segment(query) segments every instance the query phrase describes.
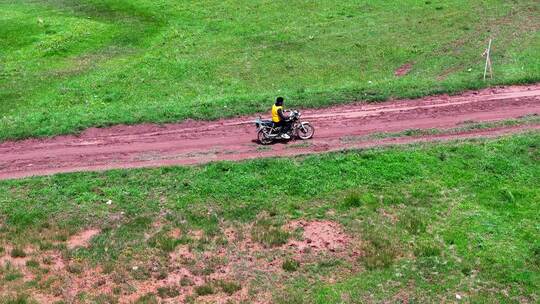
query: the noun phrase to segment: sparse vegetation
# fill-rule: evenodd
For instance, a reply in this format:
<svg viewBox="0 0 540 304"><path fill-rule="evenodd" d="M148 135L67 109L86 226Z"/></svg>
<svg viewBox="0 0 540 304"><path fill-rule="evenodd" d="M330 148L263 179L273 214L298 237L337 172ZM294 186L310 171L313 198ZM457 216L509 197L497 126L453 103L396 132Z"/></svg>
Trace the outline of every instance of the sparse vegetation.
<svg viewBox="0 0 540 304"><path fill-rule="evenodd" d="M153 293L149 293L141 297L135 301L135 304L159 304L157 296Z"/></svg>
<svg viewBox="0 0 540 304"><path fill-rule="evenodd" d="M297 261L293 259L287 258L289 259L285 259L282 264L282 269L288 272L293 272L297 270L300 266L300 263Z"/></svg>
<svg viewBox="0 0 540 304"><path fill-rule="evenodd" d="M189 286L193 285L193 281L189 277L185 276L179 281L180 285L186 287L184 286Z"/></svg>
<svg viewBox="0 0 540 304"><path fill-rule="evenodd" d="M231 295L235 293L240 290L241 290L241 285L236 282L232 281L228 281L220 280L217 284L221 289L224 292L229 295Z"/></svg>
<svg viewBox="0 0 540 304"><path fill-rule="evenodd" d="M273 302L277 304L302 304L306 303L301 291L295 290L279 290L277 291L276 291L273 298Z"/></svg>
<svg viewBox="0 0 540 304"><path fill-rule="evenodd" d="M76 263L70 263L67 268L68 272L72 273L73 274L80 274L82 273L84 269L83 265Z"/></svg>
<svg viewBox="0 0 540 304"><path fill-rule="evenodd" d="M17 247L16 247L11 250L11 257L14 258L22 258L26 257L26 253L25 253L24 249Z"/></svg>
<svg viewBox="0 0 540 304"><path fill-rule="evenodd" d="M343 204L347 207L361 207L362 203L361 195L357 192L355 191L351 191L353 192L348 193L345 198Z"/></svg>
<svg viewBox="0 0 540 304"><path fill-rule="evenodd" d="M312 145L311 142L307 141L301 141L303 142L296 143L292 143L287 145L286 148L289 149L298 149L307 148L311 146Z"/></svg>
<svg viewBox="0 0 540 304"><path fill-rule="evenodd" d="M288 232L283 230L278 224L274 223L269 219L258 219L255 223L251 230L251 235L253 240L262 244L269 247L278 246L286 243L290 235Z"/></svg>
<svg viewBox="0 0 540 304"><path fill-rule="evenodd" d="M141 281L149 279L151 277L151 273L147 267L136 267L138 266L131 268L131 276L135 279Z"/></svg>
<svg viewBox="0 0 540 304"><path fill-rule="evenodd" d="M153 238L149 240L149 244L162 250L167 252L171 252L175 249L178 244L184 243L184 239L174 239L162 234L160 234L153 237Z"/></svg>
<svg viewBox="0 0 540 304"><path fill-rule="evenodd" d="M177 287L171 286L167 286L163 287L159 287L157 290L157 293L160 298L173 298L178 296L179 294L180 296L180 292Z"/></svg>
<svg viewBox="0 0 540 304"><path fill-rule="evenodd" d="M415 255L421 257L428 257L439 256L441 253L441 249L437 246L433 244L422 244L415 249Z"/></svg>
<svg viewBox="0 0 540 304"><path fill-rule="evenodd" d="M399 222L399 224L405 228L409 233L414 234L418 234L422 233L426 231L426 226L425 219L421 218L425 216L417 209L414 209L403 214Z"/></svg>
<svg viewBox="0 0 540 304"><path fill-rule="evenodd" d="M214 293L214 289L211 284L208 283L203 285L197 286L195 287L195 291L197 295L202 296L210 295Z"/></svg>
<svg viewBox="0 0 540 304"><path fill-rule="evenodd" d="M382 268L386 268L393 264L398 255L406 249L399 248L400 244L399 240L393 236L391 231L387 230L380 230L378 231L370 231L368 236L366 238L367 241L364 246L364 255L361 259L367 268L371 270Z"/></svg>
<svg viewBox="0 0 540 304"><path fill-rule="evenodd" d="M30 304L32 303L27 295L22 294L22 295L13 296L2 298L0 298L0 302L7 304Z"/></svg>
<svg viewBox="0 0 540 304"><path fill-rule="evenodd" d="M23 277L22 273L21 273L17 271L11 271L4 275L4 280L8 282L10 281L14 281L22 278Z"/></svg>
<svg viewBox="0 0 540 304"><path fill-rule="evenodd" d="M115 297L111 295L107 294L100 294L93 299L93 303L100 304L114 304L118 303L118 299Z"/></svg>
<svg viewBox="0 0 540 304"><path fill-rule="evenodd" d="M39 267L39 261L35 260L36 259L32 259L27 261L26 262L26 266L31 268L35 268Z"/></svg>

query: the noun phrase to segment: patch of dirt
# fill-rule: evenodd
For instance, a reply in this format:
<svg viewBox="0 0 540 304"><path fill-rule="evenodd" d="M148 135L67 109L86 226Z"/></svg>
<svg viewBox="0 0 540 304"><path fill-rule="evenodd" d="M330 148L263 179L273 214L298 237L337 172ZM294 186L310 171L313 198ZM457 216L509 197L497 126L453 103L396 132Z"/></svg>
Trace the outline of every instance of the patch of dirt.
<svg viewBox="0 0 540 304"><path fill-rule="evenodd" d="M189 246L185 245L178 245L175 250L169 254L169 256L171 260L171 262L178 263L182 263L186 261L187 260L192 260L196 257L194 255L190 250Z"/></svg>
<svg viewBox="0 0 540 304"><path fill-rule="evenodd" d="M413 66L413 64L411 63L406 63L397 69L394 74L396 75L394 76L401 77L407 75L411 70Z"/></svg>
<svg viewBox="0 0 540 304"><path fill-rule="evenodd" d="M31 253L34 252L34 248L30 247L31 246L26 246L23 250L26 255L27 256L21 257L13 257L12 258L11 253L14 248L14 247L10 245L7 245L4 247L4 251L2 256L0 256L0 266L4 267L9 264L10 265L18 267L20 266L24 266L26 263L30 258Z"/></svg>
<svg viewBox="0 0 540 304"><path fill-rule="evenodd" d="M67 240L67 245L68 249L73 249L77 247L88 247L89 243L90 240L101 232L101 230L97 229L89 229L81 232L70 237L68 241Z"/></svg>
<svg viewBox="0 0 540 304"><path fill-rule="evenodd" d="M286 246L295 247L297 252L302 253L307 251L305 250L326 251L335 252L347 249L350 242L350 237L344 233L340 225L337 223L329 221L311 221L311 222L301 220L295 221L287 225L287 229L290 230L301 229L303 238L302 240L290 240Z"/></svg>
<svg viewBox="0 0 540 304"><path fill-rule="evenodd" d="M181 229L177 228L172 229L169 233L169 236L173 238L177 239L181 237L182 233Z"/></svg>
<svg viewBox="0 0 540 304"><path fill-rule="evenodd" d="M204 235L204 231L200 230L194 230L189 233L190 237L194 239L194 240L198 240L202 239L202 238Z"/></svg>

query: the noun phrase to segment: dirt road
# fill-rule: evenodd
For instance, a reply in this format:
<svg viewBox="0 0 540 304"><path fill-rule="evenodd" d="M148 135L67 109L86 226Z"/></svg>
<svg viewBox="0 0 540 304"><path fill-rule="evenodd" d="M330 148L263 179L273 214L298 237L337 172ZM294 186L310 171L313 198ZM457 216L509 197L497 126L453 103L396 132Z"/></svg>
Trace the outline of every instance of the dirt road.
<svg viewBox="0 0 540 304"><path fill-rule="evenodd" d="M496 136L528 130L540 131L540 124L489 129L443 132L436 135L399 137L379 139L366 135L384 132L398 132L411 129L449 129L458 127L465 122L483 122L509 119L540 113L540 84L530 86L495 88L466 93L458 96L438 96L415 100L402 100L371 104L353 104L318 110L303 110L303 119L311 122L316 128L315 139L305 142L299 141L262 147L254 142L256 135L254 126L250 122L258 115L210 122L200 122L190 121L162 126L147 124L132 126L118 126L102 129L92 128L77 136L63 136L47 139L33 139L0 143L0 179L16 178L37 175L45 175L63 172L203 163L218 160L237 160L261 157L297 155L344 149L437 140L449 140L463 138Z"/></svg>

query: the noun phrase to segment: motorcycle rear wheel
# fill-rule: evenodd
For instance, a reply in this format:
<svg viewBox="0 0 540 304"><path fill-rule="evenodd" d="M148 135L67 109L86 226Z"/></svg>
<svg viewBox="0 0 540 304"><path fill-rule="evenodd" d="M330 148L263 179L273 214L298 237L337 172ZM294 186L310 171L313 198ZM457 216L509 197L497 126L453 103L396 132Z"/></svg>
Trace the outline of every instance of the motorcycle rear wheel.
<svg viewBox="0 0 540 304"><path fill-rule="evenodd" d="M265 132L262 130L261 129L258 133L258 139L259 143L263 145L267 145L272 143L272 139L266 136Z"/></svg>
<svg viewBox="0 0 540 304"><path fill-rule="evenodd" d="M313 137L315 129L309 123L305 123L298 128L297 133L299 138L303 140L311 139Z"/></svg>

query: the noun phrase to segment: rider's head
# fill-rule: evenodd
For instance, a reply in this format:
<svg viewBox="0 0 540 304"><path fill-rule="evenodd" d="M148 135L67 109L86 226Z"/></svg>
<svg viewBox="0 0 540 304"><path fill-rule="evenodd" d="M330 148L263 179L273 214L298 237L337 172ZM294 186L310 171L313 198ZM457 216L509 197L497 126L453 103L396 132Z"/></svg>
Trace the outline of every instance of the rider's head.
<svg viewBox="0 0 540 304"><path fill-rule="evenodd" d="M276 100L275 104L278 106L282 106L283 105L283 101L284 101L283 97L277 97Z"/></svg>

